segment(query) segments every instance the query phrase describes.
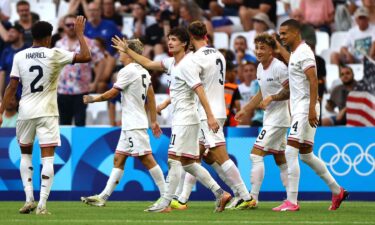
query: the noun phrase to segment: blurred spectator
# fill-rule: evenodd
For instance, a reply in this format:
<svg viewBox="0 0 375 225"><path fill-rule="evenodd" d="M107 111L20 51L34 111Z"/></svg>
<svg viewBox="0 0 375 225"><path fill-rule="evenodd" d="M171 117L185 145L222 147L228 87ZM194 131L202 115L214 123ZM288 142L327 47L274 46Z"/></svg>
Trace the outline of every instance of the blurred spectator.
<svg viewBox="0 0 375 225"><path fill-rule="evenodd" d="M123 17L116 12L115 7L114 0L102 0L102 7L103 9L102 14L102 18L105 19L113 21L121 32L123 25Z"/></svg>
<svg viewBox="0 0 375 225"><path fill-rule="evenodd" d="M32 26L35 22L39 21L39 15L35 14L36 13L31 13L30 9L30 5L29 2L21 0L17 2L16 7L17 12L19 16L19 20L14 23L21 25L23 27L24 31L24 36L23 34L24 41L26 45L31 46L32 44L32 39L31 30Z"/></svg>
<svg viewBox="0 0 375 225"><path fill-rule="evenodd" d="M225 122L224 126L237 126L238 122L234 119L236 112L240 111L241 107L240 104L241 96L236 83L236 70L235 65L231 62L227 62L226 67L226 72L224 88L225 88L225 94L224 94L226 106L226 111L227 119Z"/></svg>
<svg viewBox="0 0 375 225"><path fill-rule="evenodd" d="M286 13L290 15L290 13L294 11L295 10L300 8L300 4L301 0L281 0L284 4L284 8Z"/></svg>
<svg viewBox="0 0 375 225"><path fill-rule="evenodd" d="M324 31L330 34L331 30L330 26L333 21L334 17L334 9L333 5L332 0L301 0L300 7L301 10L303 14L304 22L312 25L317 29Z"/></svg>
<svg viewBox="0 0 375 225"><path fill-rule="evenodd" d="M304 41L310 46L315 46L317 42L316 38L316 34L315 30L313 26L304 22L304 16L301 10L299 9L295 9L297 10L292 11L290 15L292 20L293 18L299 22L300 22L301 26L300 31L301 29L301 36Z"/></svg>
<svg viewBox="0 0 375 225"><path fill-rule="evenodd" d="M118 9L119 13L123 14L127 13L131 13L132 8L135 3L139 1L136 0L118 0L119 4L120 2L120 7Z"/></svg>
<svg viewBox="0 0 375 225"><path fill-rule="evenodd" d="M1 0L0 3L0 21L8 21L10 17L11 11L10 4L10 0Z"/></svg>
<svg viewBox="0 0 375 225"><path fill-rule="evenodd" d="M369 14L367 8L358 8L354 15L357 25L350 29L348 35L346 45L341 48L340 52L333 52L331 55L331 63L334 64L347 63L345 64L355 63L359 63L363 60L363 55L361 51L368 53L373 59L375 55L375 26L369 25Z"/></svg>
<svg viewBox="0 0 375 225"><path fill-rule="evenodd" d="M362 0L363 7L366 7L368 9L369 13L369 20L372 25L375 25L375 0Z"/></svg>
<svg viewBox="0 0 375 225"><path fill-rule="evenodd" d="M248 48L251 52L251 54L255 56L255 46L254 41L256 36L261 33L266 32L272 35L274 33L275 25L270 21L268 15L262 12L258 12L252 19L253 23L253 30L249 31L248 36Z"/></svg>
<svg viewBox="0 0 375 225"><path fill-rule="evenodd" d="M12 99L11 97L8 101L5 110L3 114L3 121L1 125L1 127L16 127L17 117L18 119L18 113L19 99L15 94Z"/></svg>
<svg viewBox="0 0 375 225"><path fill-rule="evenodd" d="M209 2L209 6L211 14L211 17L220 16L238 16L239 7L241 6L242 2L242 0L222 0L222 3L225 5L222 8L218 2L219 1L211 1Z"/></svg>
<svg viewBox="0 0 375 225"><path fill-rule="evenodd" d="M152 25L147 27L145 32L145 36L142 39L143 42L145 46L144 49L143 55L149 58L153 58L150 56L152 55L162 54L157 50L159 49L163 49L163 47L158 45L161 45L162 41L164 41L163 38L165 37L163 21L162 22L161 16L162 12L161 11L157 11L155 15L156 23L152 24Z"/></svg>
<svg viewBox="0 0 375 225"><path fill-rule="evenodd" d="M100 61L103 57L103 55L95 44L93 40L87 38L86 41L90 49L92 60L90 63L84 63L67 65L63 68L59 77L58 91L58 103L60 118L60 125L72 125L74 120L74 124L77 126L84 126L86 118L86 109L87 105L83 103L83 95L90 93L90 85L92 78L92 67L95 67L95 72L97 77L101 75ZM56 47L70 51L76 52L78 53L80 49L79 41L74 30L74 27L76 16L72 15L67 15L64 19L64 37L56 43ZM96 83L91 84L91 89L95 89Z"/></svg>
<svg viewBox="0 0 375 225"><path fill-rule="evenodd" d="M161 18L163 22L166 35L170 30L171 29L178 26L179 26L181 0L170 0L168 1L164 1L164 3L161 7L160 10L162 11Z"/></svg>
<svg viewBox="0 0 375 225"><path fill-rule="evenodd" d="M101 61L102 69L100 74L96 74L97 85L96 92L99 93L103 93L111 87L111 79L116 69L116 58L111 55L105 48L106 44L104 39L98 37L94 39L95 44L99 49L99 50L104 57Z"/></svg>
<svg viewBox="0 0 375 225"><path fill-rule="evenodd" d="M133 5L132 15L134 19L132 30L134 39L135 38L139 38L145 35L146 27L148 27L155 23L155 19L153 17L149 16L147 16L147 14L145 6L139 3L137 3Z"/></svg>
<svg viewBox="0 0 375 225"><path fill-rule="evenodd" d="M240 102L241 108L245 106L250 100L253 95L254 95L254 91L252 89L253 86L251 85L254 80L256 79L257 65L252 62L248 62L243 65L242 64L243 72L243 81L238 87L240 93L242 98ZM251 125L251 118L254 116L254 112L251 112L248 118L241 121L240 124L243 125Z"/></svg>
<svg viewBox="0 0 375 225"><path fill-rule="evenodd" d="M23 38L23 28L18 24L16 24L8 29L8 41L7 43L9 44L3 51L0 58L0 101L1 101L4 94L5 88L8 84L10 80L10 74L12 67L14 55L18 52L27 48L28 46L24 43ZM22 91L20 87L19 87L17 91L18 98L19 97L20 97Z"/></svg>
<svg viewBox="0 0 375 225"><path fill-rule="evenodd" d="M261 12L266 13L269 17L273 24L277 24L276 7L276 0L256 0L258 1L250 0L245 0L240 8L239 13L240 18L244 29L246 31L253 29L252 19L257 13Z"/></svg>
<svg viewBox="0 0 375 225"><path fill-rule="evenodd" d="M245 37L241 35L240 35L235 38L234 42L235 58L235 62L238 66L238 77L242 82L243 80L243 67L242 65L247 62L251 62L255 63L257 61L255 57L256 56L251 55L251 52L248 50L247 41Z"/></svg>
<svg viewBox="0 0 375 225"><path fill-rule="evenodd" d="M208 36L213 37L213 28L211 22L207 20L207 19L203 17L203 11L199 7L194 1L187 1L183 3L182 3L180 7L180 17L181 19L180 26L187 27L192 22L198 20L203 21L206 26Z"/></svg>
<svg viewBox="0 0 375 225"><path fill-rule="evenodd" d="M116 53L115 49L111 47L111 38L115 36L116 35L120 37L122 37L122 35L120 31L117 27L115 23L109 20L105 20L101 18L101 12L100 5L95 2L92 2L88 4L88 22L86 23L85 34L88 37L92 39L99 37L103 38L105 40L106 46L107 51L112 55Z"/></svg>
<svg viewBox="0 0 375 225"><path fill-rule="evenodd" d="M339 4L336 5L335 10L334 23L335 21L335 31L348 31L352 26L352 19L350 9L352 6L353 4L350 0L350 3L346 4L346 2Z"/></svg>
<svg viewBox="0 0 375 225"><path fill-rule="evenodd" d="M7 31L11 25L9 22L5 21L0 21L0 54L1 54L3 50L6 46L6 42L8 41L8 31Z"/></svg>
<svg viewBox="0 0 375 225"><path fill-rule="evenodd" d="M352 69L348 66L340 66L340 78L343 84L334 88L332 92L329 100L327 100L326 109L329 112L334 113L336 107L338 107L339 111L337 114L328 118L323 118L322 123L323 126L342 125L346 125L346 105L347 97L350 91L352 91L356 84L356 82L354 79L354 74Z"/></svg>

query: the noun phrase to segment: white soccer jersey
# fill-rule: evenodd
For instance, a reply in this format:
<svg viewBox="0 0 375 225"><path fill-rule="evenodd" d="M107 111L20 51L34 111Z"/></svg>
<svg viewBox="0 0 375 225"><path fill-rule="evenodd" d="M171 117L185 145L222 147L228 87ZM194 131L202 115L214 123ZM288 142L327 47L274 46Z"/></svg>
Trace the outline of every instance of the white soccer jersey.
<svg viewBox="0 0 375 225"><path fill-rule="evenodd" d="M187 72L191 74L199 74L201 80L203 84L206 95L210 104L211 109L216 119L226 119L226 108L224 94L225 73L226 69L226 62L224 56L217 50L213 48L209 47L202 47L193 53L192 61L193 61ZM203 120L207 119L206 113L200 103L199 106L199 111L200 119Z"/></svg>
<svg viewBox="0 0 375 225"><path fill-rule="evenodd" d="M148 89L151 84L151 78L148 71L140 65L136 63L130 63L119 71L117 80L113 87L121 91L122 120L122 130L144 129L148 129L148 120L146 112L144 105L147 97L147 93Z"/></svg>
<svg viewBox="0 0 375 225"><path fill-rule="evenodd" d="M191 64L185 63L190 61L191 53L188 53L176 66L174 57L167 58L161 62L163 66L171 76L170 87L170 91L171 103L173 107L172 116L172 126L179 125L191 125L200 123L197 108L195 101L195 94L194 89L202 84L198 74L182 73L181 69ZM188 70L191 68L187 67L186 69Z"/></svg>
<svg viewBox="0 0 375 225"><path fill-rule="evenodd" d="M10 76L13 78L19 79L23 86L21 99L19 105L19 113L18 120L23 120L49 116L58 116L57 97L57 91L58 79L60 72L65 65L73 62L74 56L74 52L70 52L62 49L54 48L53 49L42 47L32 47L17 53L14 58L12 69Z"/></svg>
<svg viewBox="0 0 375 225"><path fill-rule="evenodd" d="M300 113L308 114L309 110L310 98L310 85L304 72L308 69L312 67L316 67L316 63L313 51L311 49L306 43L301 43L294 52L292 52L290 56L288 69L289 75L290 98L291 116Z"/></svg>
<svg viewBox="0 0 375 225"><path fill-rule="evenodd" d="M268 68L264 69L262 64L260 62L257 69L257 77L263 99L264 99L268 96L273 95L279 93L283 89L283 85L288 84L288 71L286 65L279 60L274 58ZM263 126L286 127L290 127L290 117L288 107L288 101L287 100L283 101L273 101L266 109L264 113Z"/></svg>

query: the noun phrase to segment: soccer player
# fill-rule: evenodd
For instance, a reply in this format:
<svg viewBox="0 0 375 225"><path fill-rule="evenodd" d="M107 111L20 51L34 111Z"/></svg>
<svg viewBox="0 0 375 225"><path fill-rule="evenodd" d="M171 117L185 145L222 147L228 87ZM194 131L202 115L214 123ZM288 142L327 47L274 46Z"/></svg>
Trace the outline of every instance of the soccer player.
<svg viewBox="0 0 375 225"><path fill-rule="evenodd" d="M287 178L288 174L285 156L286 139L287 129L290 125L290 119L288 105L288 100L274 102L266 107L263 120L263 127L252 149L250 157L252 163L251 176L251 196L258 202L259 191L263 181L265 172L264 163L264 157L268 154L273 154L276 163L280 169L280 175L284 187L287 187ZM257 59L259 62L257 70L257 79L261 88L256 95L236 114L235 119L239 121L248 117L247 114L257 108L262 100L280 92L284 87L288 85L288 74L286 65L279 60L273 57L275 49L277 48L276 43L271 35L264 33L256 36L255 41L255 51Z"/></svg>
<svg viewBox="0 0 375 225"><path fill-rule="evenodd" d="M120 52L120 61L126 66L119 71L116 82L111 89L100 95L96 96L86 95L82 97L85 104L109 100L115 98L120 92L122 96L121 102L122 106L122 128L116 151L114 158L114 166L105 188L100 194L88 197L81 197L81 200L85 203L96 206L105 206L106 201L112 193L124 174L124 166L128 156L137 157L149 171L154 181L158 187L161 195L165 192L165 181L163 173L160 167L156 162L153 157L147 132L148 124L148 119L145 107L146 100L150 114L151 126L154 136L159 137L161 133L160 128L156 120L156 108L154 92L151 83L151 78L147 70L137 63L124 52ZM138 40L128 40L129 48L138 54L142 54L143 50L143 44Z"/></svg>
<svg viewBox="0 0 375 225"><path fill-rule="evenodd" d="M119 39L114 39L114 47L126 52L138 62L146 68L161 71L166 71L171 76L170 85L170 100L173 107L172 132L170 145L168 153L168 161L169 169L168 176L170 180L168 190L161 199L145 211L154 212L166 212L170 211L170 203L179 184L182 169L196 177L204 186L212 191L216 198L216 206L215 211L220 212L224 210L225 206L232 196L223 190L216 182L205 168L195 162L199 157L199 144L198 140L199 124L199 117L195 100L195 93L202 105L207 116L207 128L217 133L219 126L212 112L200 80L198 74L186 74L181 72L182 68L190 69L190 64L186 64L191 56L191 54L184 54L189 45L189 35L185 28L174 28L168 35L168 47L173 56L160 62L154 62L136 53L127 47L126 41L122 41Z"/></svg>
<svg viewBox="0 0 375 225"><path fill-rule="evenodd" d="M22 181L26 195L26 202L19 212L23 214L27 214L33 211L36 207L34 202L32 178L33 174L32 158L33 144L36 135L38 137L41 150L42 162L40 200L36 210L36 215L42 215L51 214L47 211L46 204L50 191L53 182L54 174L53 164L55 147L60 146L59 119L57 103L57 89L58 79L60 72L64 66L70 63L84 63L91 60L91 55L83 35L85 24L85 20L83 16L78 16L75 25L75 31L78 37L81 51L77 54L56 48L50 49L51 35L53 29L52 25L47 22L41 21L33 25L32 30L33 43L32 47L19 52L15 56L11 73L11 80L5 92L4 102L0 108L0 125L2 120L1 116L10 98L15 95L18 84L22 82L22 94L19 106L19 115L16 127L16 134L21 150L21 156L20 169Z"/></svg>
<svg viewBox="0 0 375 225"><path fill-rule="evenodd" d="M256 202L250 195L241 177L238 169L234 163L229 157L226 148L226 144L223 130L223 126L227 117L226 114L226 108L224 96L224 88L226 65L225 57L217 50L208 46L206 41L207 31L205 24L199 21L194 21L187 27L190 35L190 39L195 51L192 55L189 65L180 71L187 76L199 75L202 81L206 93L211 105L213 113L220 126L217 133L209 129L206 115L201 104L198 106L200 118L200 152L203 153L208 148L208 154L204 157L206 162L208 162L238 197L232 201L234 207L238 209L244 209L253 207ZM185 179L186 180L184 189L186 188L191 191L194 184L189 174L186 174ZM180 200L180 205L186 204L187 199L191 192L182 192L187 194L187 196L181 196Z"/></svg>
<svg viewBox="0 0 375 225"><path fill-rule="evenodd" d="M284 89L279 93L264 100L263 105L265 107L273 101L280 101L288 99L290 95L291 125L285 152L288 168L288 178L287 199L279 206L272 209L275 211L297 211L300 207L297 200L300 175L300 170L298 158L299 153L302 161L312 168L322 179L328 186L332 193L332 203L328 210L335 210L339 208L342 201L348 197L348 192L339 185L327 169L323 161L314 155L313 150L314 137L318 123L319 110L318 95L318 87L315 58L313 53L309 46L301 40L300 25L298 21L291 19L282 23L279 31L281 40L284 46L287 46L291 51L290 55L282 53L284 58L288 62L289 84L290 94L288 89Z"/></svg>

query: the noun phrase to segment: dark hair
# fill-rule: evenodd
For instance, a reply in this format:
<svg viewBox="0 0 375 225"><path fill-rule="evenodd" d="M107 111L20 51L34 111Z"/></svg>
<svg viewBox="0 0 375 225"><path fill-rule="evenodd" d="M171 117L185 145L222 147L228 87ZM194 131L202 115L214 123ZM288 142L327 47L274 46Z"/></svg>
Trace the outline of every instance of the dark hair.
<svg viewBox="0 0 375 225"><path fill-rule="evenodd" d="M45 21L38 21L33 25L31 30L32 36L34 40L41 40L52 35L52 32L53 28L51 24Z"/></svg>
<svg viewBox="0 0 375 225"><path fill-rule="evenodd" d="M76 18L77 16L73 14L69 14L65 15L63 20L65 23L66 19L71 18L77 19Z"/></svg>
<svg viewBox="0 0 375 225"><path fill-rule="evenodd" d="M227 61L226 64L226 71L234 71L236 69L236 65L232 62L231 61Z"/></svg>
<svg viewBox="0 0 375 225"><path fill-rule="evenodd" d="M180 27L176 27L172 29L167 36L168 37L172 35L175 36L183 43L185 42L186 43L185 50L185 52L188 48L190 43L190 38L189 34L185 28Z"/></svg>
<svg viewBox="0 0 375 225"><path fill-rule="evenodd" d="M300 31L301 27L300 23L296 20L292 19L290 19L285 21L279 26L287 26L295 30L296 30Z"/></svg>
<svg viewBox="0 0 375 225"><path fill-rule="evenodd" d="M21 5L25 5L30 6L30 3L28 1L20 0L22 1L18 1L16 5L16 9L17 8Z"/></svg>
<svg viewBox="0 0 375 225"><path fill-rule="evenodd" d="M349 65L345 64L340 64L339 67L339 73L341 77L341 70L345 68L349 69L354 77L354 71L353 70Z"/></svg>
<svg viewBox="0 0 375 225"><path fill-rule="evenodd" d="M267 45L273 49L274 51L276 48L276 43L273 37L270 35L266 33L262 33L258 34L255 38L254 41L255 45L257 43L263 43Z"/></svg>
<svg viewBox="0 0 375 225"><path fill-rule="evenodd" d="M10 26L8 30L13 29L19 32L19 33L23 33L24 32L24 28L18 23L16 23L12 26Z"/></svg>
<svg viewBox="0 0 375 225"><path fill-rule="evenodd" d="M192 35L194 39L199 40L205 39L205 37L207 34L207 30L206 26L203 22L199 21L194 21L188 26L188 30L191 35Z"/></svg>
<svg viewBox="0 0 375 225"><path fill-rule="evenodd" d="M247 40L246 37L242 35L238 35L237 37L236 35L235 41L237 39L241 39L245 41L247 44Z"/></svg>

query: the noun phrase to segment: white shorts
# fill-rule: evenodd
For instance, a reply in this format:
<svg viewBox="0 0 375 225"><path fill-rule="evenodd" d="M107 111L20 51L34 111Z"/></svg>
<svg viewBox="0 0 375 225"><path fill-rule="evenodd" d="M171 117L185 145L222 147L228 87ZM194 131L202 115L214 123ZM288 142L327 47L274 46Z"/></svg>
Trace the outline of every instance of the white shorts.
<svg viewBox="0 0 375 225"><path fill-rule="evenodd" d="M147 129L136 129L134 130L121 130L121 134L116 149L116 153L119 154L130 156L142 156L147 154L151 154L152 152L149 140L149 136L147 132Z"/></svg>
<svg viewBox="0 0 375 225"><path fill-rule="evenodd" d="M18 141L21 147L25 147L32 146L36 135L39 140L40 147L52 147L61 145L59 125L59 118L56 116L51 116L49 117L43 117L25 120L18 120L16 126L16 133Z"/></svg>
<svg viewBox="0 0 375 225"><path fill-rule="evenodd" d="M305 144L313 146L314 142L315 132L316 134L316 128L310 126L308 118L308 114L297 114L292 116L292 121L289 133L288 140L295 141L296 141L302 144ZM317 115L319 119L319 108L315 110L317 110ZM317 106L319 107L318 103Z"/></svg>
<svg viewBox="0 0 375 225"><path fill-rule="evenodd" d="M201 131L199 137L199 143L207 148L213 148L219 146L225 145L226 143L224 134L223 130L223 126L225 122L225 119L218 119L218 122L220 127L217 133L215 133L211 130L209 129L208 125L207 120L201 120L200 127Z"/></svg>
<svg viewBox="0 0 375 225"><path fill-rule="evenodd" d="M199 124L193 124L195 125L173 126L172 127L172 132L171 137L168 154L170 155L181 156L194 159L198 159L199 157L199 149L198 134L200 126Z"/></svg>
<svg viewBox="0 0 375 225"><path fill-rule="evenodd" d="M284 127L264 126L258 136L254 145L254 148L257 148L262 150L268 152L276 154L280 153L283 154L285 150L286 146L286 137L288 128Z"/></svg>

